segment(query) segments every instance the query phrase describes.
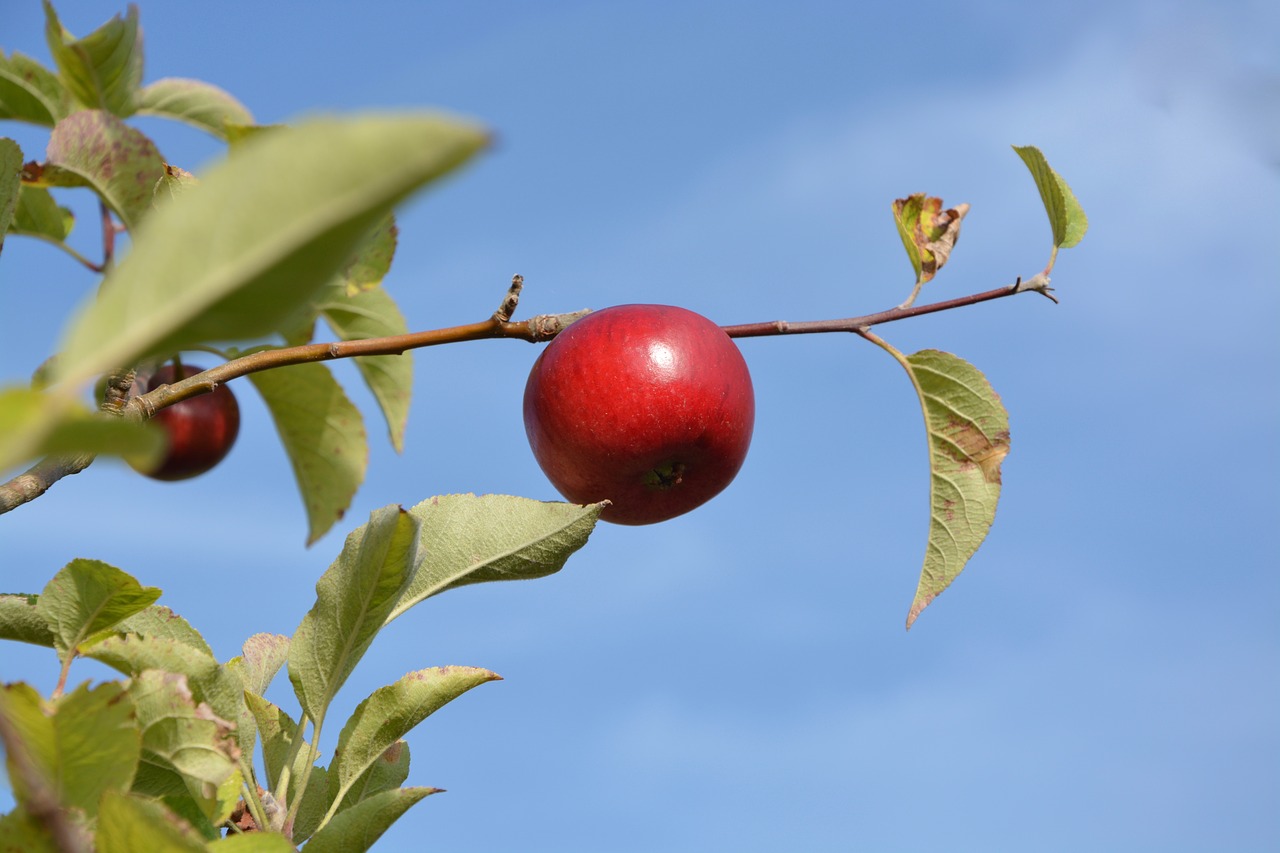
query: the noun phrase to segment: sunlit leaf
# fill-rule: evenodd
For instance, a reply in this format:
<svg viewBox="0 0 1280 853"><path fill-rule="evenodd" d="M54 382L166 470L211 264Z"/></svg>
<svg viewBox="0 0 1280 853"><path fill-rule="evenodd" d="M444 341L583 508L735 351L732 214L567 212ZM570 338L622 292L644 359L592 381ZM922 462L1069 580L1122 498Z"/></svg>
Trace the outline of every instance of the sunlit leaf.
<svg viewBox="0 0 1280 853"><path fill-rule="evenodd" d="M603 505L581 506L500 495L465 495L434 496L409 510L420 523L418 555L408 588L387 619L394 619L420 601L451 588L474 583L542 577L559 571L571 555L585 544L596 523Z"/></svg>
<svg viewBox="0 0 1280 853"><path fill-rule="evenodd" d="M245 693L246 704L253 697L262 697L277 673L287 660L289 641L287 636L261 633L250 636L242 646L242 655L228 661L224 668L238 679ZM245 707L237 721L237 737L242 751L249 754L253 753L257 731L257 726L251 707Z"/></svg>
<svg viewBox="0 0 1280 853"><path fill-rule="evenodd" d="M157 801L137 796L121 794L110 794L104 797L95 835L95 853L206 853L205 841L197 831L179 816Z"/></svg>
<svg viewBox="0 0 1280 853"><path fill-rule="evenodd" d="M404 783L408 777L410 762L410 745L402 739L393 743L358 777L349 786L345 797L337 810L342 811L380 792L398 787ZM337 791L332 789L330 796L335 798Z"/></svg>
<svg viewBox="0 0 1280 853"><path fill-rule="evenodd" d="M39 596L37 610L45 619L55 637L55 645L61 658L112 630L118 623L152 604L161 595L161 589L143 586L132 576L103 562L76 558L52 578Z"/></svg>
<svg viewBox="0 0 1280 853"><path fill-rule="evenodd" d="M259 633L249 637L242 645L242 655L228 662L228 667L234 663L246 690L261 696L266 694L268 688L275 676L287 661L290 639L287 635Z"/></svg>
<svg viewBox="0 0 1280 853"><path fill-rule="evenodd" d="M919 397L927 427L930 468L930 529L920 580L907 620L908 629L923 610L958 576L988 534L995 515L1001 488L1001 465L1010 448L1009 415L985 377L974 366L951 354L927 349L906 357L890 349L909 375Z"/></svg>
<svg viewBox="0 0 1280 853"><path fill-rule="evenodd" d="M137 6L130 6L126 19L116 16L87 36L77 39L62 26L51 3L45 0L46 40L62 80L76 99L89 108L106 110L120 117L127 117L134 113L136 96L143 76L143 53Z"/></svg>
<svg viewBox="0 0 1280 853"><path fill-rule="evenodd" d="M234 738L235 723L219 718L207 704L194 699L184 675L148 669L132 679L128 690L136 711L137 723L142 732L142 751L138 782L134 786L134 792L160 797L167 791L150 789L139 784L145 775L154 780L168 774L175 775L202 814L216 824L227 818L237 797L228 802L220 802L219 791L231 779L239 775L238 760L240 753Z"/></svg>
<svg viewBox="0 0 1280 853"><path fill-rule="evenodd" d="M78 810L91 817L97 813L104 792L127 791L134 777L140 754L140 734L133 721L133 706L119 683L107 682L90 689L86 684L63 696L56 703L45 703L34 689L22 683L0 686L0 714L17 734L32 768L62 806ZM22 774L13 774L11 754L9 760L16 801L27 803L31 793Z"/></svg>
<svg viewBox="0 0 1280 853"><path fill-rule="evenodd" d="M329 291L329 297L317 307L339 340L359 340L408 333L407 325L393 298L380 287L368 290L342 290L338 286ZM408 418L413 379L413 364L411 351L396 355L358 356L354 360L361 375L378 402L388 426L391 442L397 452L402 451L404 433Z"/></svg>
<svg viewBox="0 0 1280 853"><path fill-rule="evenodd" d="M368 445L362 416L324 364L310 363L250 374L249 379L261 394L273 419L293 469L308 517L308 546L319 539L343 516L364 477L368 459Z"/></svg>
<svg viewBox="0 0 1280 853"><path fill-rule="evenodd" d="M240 679L208 653L190 644L186 640L167 637L112 633L83 648L83 654L101 662L129 676L137 676L150 668L185 675L196 701L207 703L220 718L236 721L244 711L244 690Z"/></svg>
<svg viewBox="0 0 1280 853"><path fill-rule="evenodd" d="M1015 151L1023 161L1033 176L1049 218L1055 247L1066 248L1074 247L1081 241L1088 227L1087 217L1071 189L1058 173L1051 168L1038 148L1031 146L1013 146Z"/></svg>
<svg viewBox="0 0 1280 853"><path fill-rule="evenodd" d="M58 380L78 388L119 364L134 364L146 355L163 355L211 342L267 337L334 278L372 228L411 192L462 164L486 142L485 134L473 126L427 114L315 120L257 135L236 148L230 158L165 207L164 215L149 217L135 235L130 253L109 273L97 298L89 299L64 333Z"/></svg>
<svg viewBox="0 0 1280 853"><path fill-rule="evenodd" d="M172 640L192 648L209 659L213 659L213 652L201 634L183 618L166 606L154 604L127 618L115 626L115 631L122 634L132 633L147 637Z"/></svg>
<svg viewBox="0 0 1280 853"><path fill-rule="evenodd" d="M379 761L390 747L431 714L470 689L483 683L499 679L498 675L490 671L473 667L448 666L420 670L409 673L394 683L378 689L357 706L341 732L329 770L332 783L336 782L337 798L344 798L357 780Z"/></svg>
<svg viewBox="0 0 1280 853"><path fill-rule="evenodd" d="M323 721L328 705L385 622L405 589L416 555L418 521L400 507L392 506L375 511L368 522L348 536L341 554L316 583L317 600L292 637L288 663L289 675L301 707L318 726Z"/></svg>
<svg viewBox="0 0 1280 853"><path fill-rule="evenodd" d="M151 208L156 184L165 174L163 159L151 140L110 113L100 110L85 110L72 114L54 126L47 149L47 163L77 177L94 190L128 228L133 229Z"/></svg>
<svg viewBox="0 0 1280 853"><path fill-rule="evenodd" d="M355 806L340 813L311 838L307 845L308 853L365 853L385 831L412 806L430 794L438 793L440 789L420 787L394 789L379 793Z"/></svg>
<svg viewBox="0 0 1280 853"><path fill-rule="evenodd" d="M15 51L11 56L6 58L0 50L0 118L23 121L38 125L51 127L72 111L72 98L58 77L33 59Z"/></svg>
<svg viewBox="0 0 1280 853"><path fill-rule="evenodd" d="M174 78L163 78L143 87L139 93L137 103L138 113L158 116L179 120L223 139L227 138L226 124L230 122L238 124L252 124L253 117L247 108L231 95L217 86L198 80Z"/></svg>

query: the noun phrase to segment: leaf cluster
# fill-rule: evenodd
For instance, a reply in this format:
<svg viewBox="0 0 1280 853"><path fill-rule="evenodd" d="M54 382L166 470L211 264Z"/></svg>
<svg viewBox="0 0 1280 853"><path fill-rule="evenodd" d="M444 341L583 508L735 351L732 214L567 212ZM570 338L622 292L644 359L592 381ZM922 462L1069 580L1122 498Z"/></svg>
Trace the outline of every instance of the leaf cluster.
<svg viewBox="0 0 1280 853"><path fill-rule="evenodd" d="M37 387L0 386L0 471L48 453L113 453L134 457L158 453L158 438L145 432L142 413L93 414L79 396L101 376L146 365L192 349L235 355L310 342L321 319L340 341L404 334L408 327L392 296L382 286L397 247L393 207L466 162L487 144L487 132L470 122L432 113L314 118L290 127L258 127L247 109L223 90L201 81L166 79L142 86L142 45L136 9L80 39L70 35L46 1L47 37L56 67L50 70L24 55L0 56L0 117L50 128L45 160L27 162L15 141L0 138L0 236L34 237L56 246L106 275L66 327L59 350ZM364 477L369 448L363 418L325 364L310 364L289 371L289 375L257 373L252 382L267 404L293 467L309 520L308 543L316 541L343 515ZM153 141L125 121L134 115L151 115L188 123L232 145L231 157L199 179L166 160ZM413 377L411 354L359 356L354 360L385 419L394 449L403 448ZM64 190L90 191L100 200L106 222L102 263L88 262L66 244L75 218L52 194ZM118 261L111 252L116 228L130 233L131 251Z"/></svg>
<svg viewBox="0 0 1280 853"><path fill-rule="evenodd" d="M557 572L591 534L602 507L543 503L505 496L452 495L432 498L408 510L391 505L349 534L338 557L317 583L316 601L292 636L258 633L244 642L241 655L221 663L197 630L170 609L156 603L161 593L114 566L80 558L63 567L39 594L0 594L0 639L42 645L55 651L63 672L53 696L43 697L25 682L0 685L0 734L18 807L0 818L0 838L19 839L19 849L56 850L61 834L80 840L78 849L212 851L233 848L284 850L309 839L309 849L363 851L412 805L440 789L405 785L410 769L410 745L404 738L431 714L473 687L500 678L488 670L460 665L417 669L364 698L341 727L329 763L321 763L319 746L331 703L382 628L420 602L451 588L482 582L536 578ZM123 673L122 680L64 690L70 666L79 657L93 658ZM286 669L299 708L296 717L265 697L280 669ZM257 830L251 841L222 838L249 828Z"/></svg>

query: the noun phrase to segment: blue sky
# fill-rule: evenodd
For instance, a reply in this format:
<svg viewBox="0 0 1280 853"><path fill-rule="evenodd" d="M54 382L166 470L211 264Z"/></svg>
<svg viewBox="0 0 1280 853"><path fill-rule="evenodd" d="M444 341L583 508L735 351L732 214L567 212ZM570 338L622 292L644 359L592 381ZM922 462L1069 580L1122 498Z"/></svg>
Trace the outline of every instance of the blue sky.
<svg viewBox="0 0 1280 853"><path fill-rule="evenodd" d="M450 790L417 806L375 849L477 851L707 851L1275 850L1280 844L1280 631L1275 517L1280 469L1275 198L1280 179L1280 11L1271 3L451 3L261 4L229 0L216 8L142 3L148 77L200 77L232 91L265 123L317 112L432 106L480 119L498 134L494 151L402 212L400 250L388 284L415 329L469 322L491 313L513 272L527 277L521 316L630 302L678 303L725 323L852 316L896 305L912 284L888 205L916 190L973 205L951 265L925 290L926 301L988 289L1041 269L1050 238L1033 184L1009 144L1036 144L1071 184L1091 219L1086 241L1061 256L1054 276L1060 307L1031 295L882 328L899 349L945 348L983 369L1011 411L1013 442L997 524L967 570L907 634L901 630L920 564L927 523L927 473L918 407L902 371L874 346L837 335L741 341L755 380L758 415L753 451L732 487L700 511L656 527L601 527L561 574L535 582L467 588L428 602L384 632L339 699L338 712L411 669L449 663L488 666L507 679L464 696L413 732L411 782ZM239 447L214 473L186 484L156 484L103 462L0 520L0 588L35 592L70 558L102 558L157 586L226 659L251 632L292 632L346 532L375 508L458 491L556 497L525 447L519 400L536 349L514 342L479 342L419 353L407 450L396 457L372 415L370 472L346 523L308 550L300 501L262 404L236 382L245 417ZM23 380L54 348L63 319L94 281L49 248L12 239L0 260L0 379ZM39 3L7 2L0 46L46 58ZM219 148L187 127L142 121L169 161L194 169ZM0 678L52 686L57 668L49 651L15 646L0 652ZM122 8L84 0L61 9L66 26L83 34ZM36 129L8 126L31 157L44 147ZM370 403L346 368L339 373L366 412ZM282 677L273 698L293 708Z"/></svg>

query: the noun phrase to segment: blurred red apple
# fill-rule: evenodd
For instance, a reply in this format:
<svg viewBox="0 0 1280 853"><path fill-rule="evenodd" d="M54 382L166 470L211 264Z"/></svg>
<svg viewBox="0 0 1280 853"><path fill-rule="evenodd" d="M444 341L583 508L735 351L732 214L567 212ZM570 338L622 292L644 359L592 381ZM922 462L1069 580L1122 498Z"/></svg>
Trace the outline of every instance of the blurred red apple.
<svg viewBox="0 0 1280 853"><path fill-rule="evenodd" d="M203 474L215 466L228 454L238 435L240 415L234 393L223 383L212 392L188 399L158 411L151 421L161 428L168 438L168 448L163 458L155 467L145 470L134 468L148 477L166 481L184 480ZM174 366L168 363L149 378L144 391L150 391L165 384L176 382ZM202 372L204 368L184 363L181 379Z"/></svg>

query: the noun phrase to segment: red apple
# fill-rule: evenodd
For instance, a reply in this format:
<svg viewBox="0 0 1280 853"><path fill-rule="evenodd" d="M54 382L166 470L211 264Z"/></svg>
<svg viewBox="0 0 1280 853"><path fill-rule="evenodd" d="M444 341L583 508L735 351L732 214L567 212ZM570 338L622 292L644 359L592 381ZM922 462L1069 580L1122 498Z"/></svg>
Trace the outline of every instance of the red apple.
<svg viewBox="0 0 1280 853"><path fill-rule="evenodd" d="M666 520L698 507L723 490L740 470L750 444L754 419L754 393L746 363L733 341L708 318L678 307L642 304L617 306L588 314L555 337L533 365L525 391L523 409L525 426L533 453L549 480L566 499L577 504L611 500L601 517L614 523L640 525Z"/></svg>
<svg viewBox="0 0 1280 853"><path fill-rule="evenodd" d="M162 460L149 470L134 469L152 478L167 481L183 480L197 476L211 469L227 455L237 438L240 420L238 404L230 389L223 383L212 392L188 399L158 411L151 421L163 429L168 438L168 448ZM150 377L145 386L146 391L176 382L173 364L166 364ZM203 368L184 363L182 379L202 372Z"/></svg>

